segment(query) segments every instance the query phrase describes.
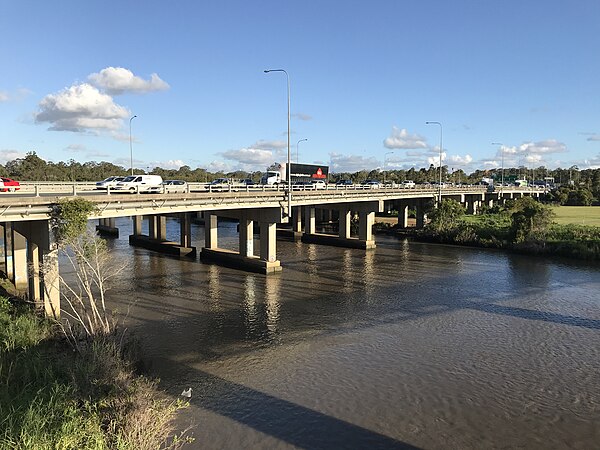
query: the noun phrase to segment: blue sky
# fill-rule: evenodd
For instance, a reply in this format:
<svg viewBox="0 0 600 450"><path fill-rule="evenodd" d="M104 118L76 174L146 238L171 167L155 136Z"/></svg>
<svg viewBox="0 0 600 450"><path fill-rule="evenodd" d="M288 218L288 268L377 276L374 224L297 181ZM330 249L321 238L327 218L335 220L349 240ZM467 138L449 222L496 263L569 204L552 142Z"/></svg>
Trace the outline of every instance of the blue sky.
<svg viewBox="0 0 600 450"><path fill-rule="evenodd" d="M600 167L600 1L584 1L343 1L69 1L0 0L0 163L33 151L46 160L111 161L129 168L129 117L138 115L132 122L134 165L139 168L188 166L228 170L263 170L270 163L287 159L286 81L284 73L264 74L263 69L286 68L291 79L292 151L294 161L298 139L300 162L329 163L334 171L426 167L439 161L440 127L424 123L437 120L443 124L443 164L455 170L500 167L503 153L506 166Z"/></svg>

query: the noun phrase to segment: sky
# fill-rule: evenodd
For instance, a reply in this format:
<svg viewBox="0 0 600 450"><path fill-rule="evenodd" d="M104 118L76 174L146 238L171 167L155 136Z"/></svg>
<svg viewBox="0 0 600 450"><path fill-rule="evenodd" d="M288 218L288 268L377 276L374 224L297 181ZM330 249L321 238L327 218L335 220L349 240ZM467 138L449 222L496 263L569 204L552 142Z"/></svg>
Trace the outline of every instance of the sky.
<svg viewBox="0 0 600 450"><path fill-rule="evenodd" d="M487 0L305 1L79 0L0 0L0 164L34 151L47 161L108 161L129 168L131 150L136 169L200 167L214 171L263 170L272 163L287 161L287 80L284 72L263 73L265 69L286 69L290 83L291 121L290 145L292 161L330 165L332 172L439 166L441 140L443 162L451 171L523 166L600 168L600 0Z"/></svg>

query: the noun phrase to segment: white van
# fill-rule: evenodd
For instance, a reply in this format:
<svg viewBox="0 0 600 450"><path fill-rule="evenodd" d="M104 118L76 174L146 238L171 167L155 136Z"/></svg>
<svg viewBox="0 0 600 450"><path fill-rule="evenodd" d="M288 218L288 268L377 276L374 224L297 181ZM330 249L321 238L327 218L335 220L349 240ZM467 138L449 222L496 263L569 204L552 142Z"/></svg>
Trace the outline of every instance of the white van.
<svg viewBox="0 0 600 450"><path fill-rule="evenodd" d="M155 175L132 175L126 177L115 185L112 189L118 191L127 191L131 193L142 192L150 192L151 187L161 186L163 181L161 176Z"/></svg>

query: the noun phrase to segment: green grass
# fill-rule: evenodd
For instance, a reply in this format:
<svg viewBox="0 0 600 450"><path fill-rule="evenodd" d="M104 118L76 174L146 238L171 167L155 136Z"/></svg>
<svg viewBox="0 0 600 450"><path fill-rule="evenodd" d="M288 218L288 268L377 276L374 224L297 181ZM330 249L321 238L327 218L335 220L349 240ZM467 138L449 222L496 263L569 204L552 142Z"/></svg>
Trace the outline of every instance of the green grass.
<svg viewBox="0 0 600 450"><path fill-rule="evenodd" d="M561 224L572 224L592 226L600 226L600 207L596 206L559 206L551 208L555 214L554 222Z"/></svg>
<svg viewBox="0 0 600 450"><path fill-rule="evenodd" d="M185 441L173 437L172 420L177 410L183 406L180 402L167 399L157 388L156 382L135 374L130 361L114 336L100 336L89 342L82 352L76 352L61 339L56 324L40 318L27 309L16 308L0 297L0 450L17 449L138 449L175 448Z"/></svg>

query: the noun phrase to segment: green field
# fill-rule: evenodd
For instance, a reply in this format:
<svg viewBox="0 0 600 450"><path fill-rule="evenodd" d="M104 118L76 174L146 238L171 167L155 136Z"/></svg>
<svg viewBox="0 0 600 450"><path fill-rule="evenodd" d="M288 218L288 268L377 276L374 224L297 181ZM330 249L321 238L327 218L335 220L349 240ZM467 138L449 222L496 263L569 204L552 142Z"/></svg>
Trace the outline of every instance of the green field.
<svg viewBox="0 0 600 450"><path fill-rule="evenodd" d="M559 224L574 224L583 225L600 226L600 207L596 206L560 206L552 208L555 215L554 221Z"/></svg>

